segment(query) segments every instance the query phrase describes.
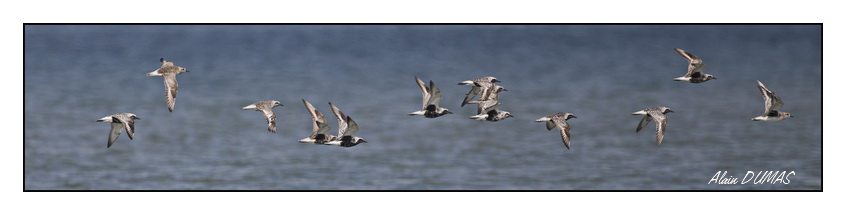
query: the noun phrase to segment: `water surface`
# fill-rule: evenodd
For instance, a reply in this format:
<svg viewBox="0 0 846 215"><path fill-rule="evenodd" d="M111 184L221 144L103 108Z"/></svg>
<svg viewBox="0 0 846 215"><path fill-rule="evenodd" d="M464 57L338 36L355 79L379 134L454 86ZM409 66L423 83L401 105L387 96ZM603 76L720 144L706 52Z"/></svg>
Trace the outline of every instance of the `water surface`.
<svg viewBox="0 0 846 215"><path fill-rule="evenodd" d="M24 190L103 190L218 189L257 190L396 190L635 190L764 189L821 190L822 106L821 26L750 26L732 25L710 26L340 26L45 26L25 26ZM345 148L296 143L311 133L310 118L302 103L304 97L326 115L333 130L338 128L327 104L331 102L356 120L367 143L351 148ZM501 122L483 122L466 119L477 111L474 106L458 107L469 88L456 83L481 76L496 76L508 90L500 96L501 108L516 116ZM456 113L431 120L405 115L420 108L420 94L413 77L434 81L444 94L441 105ZM174 113L166 110L162 78L144 76L157 68L162 57L192 71L178 76L179 92ZM707 184L718 170L741 179L747 171L795 171L788 184ZM749 119L763 112L763 102L754 80L760 80L785 101L784 109L797 117L775 123L754 122ZM629 113L654 106L672 107L664 143L656 147L653 124L639 133L634 132L640 118ZM671 80L686 73L686 61L672 50L679 47L701 57L718 79L696 85ZM106 148L109 125L94 120L120 111L138 114L134 141L123 134L111 148ZM572 112L579 118L571 119L572 149L567 151L555 130L549 131L534 119L557 112ZM277 99L286 106L276 108L278 133L269 133L261 113L239 109L258 100Z"/></svg>

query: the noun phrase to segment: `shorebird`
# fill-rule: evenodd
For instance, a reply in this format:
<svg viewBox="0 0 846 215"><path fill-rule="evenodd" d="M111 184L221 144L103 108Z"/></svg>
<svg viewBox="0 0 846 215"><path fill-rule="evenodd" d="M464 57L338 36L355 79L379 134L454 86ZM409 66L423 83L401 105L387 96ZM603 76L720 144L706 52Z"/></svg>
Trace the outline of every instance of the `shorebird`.
<svg viewBox="0 0 846 215"><path fill-rule="evenodd" d="M472 86L471 90L467 93L465 98L461 106L462 107L467 104L471 101L473 97L487 91L494 86L494 83L501 82L495 78L491 76L482 77L470 80L463 81L458 83L458 85L467 85Z"/></svg>
<svg viewBox="0 0 846 215"><path fill-rule="evenodd" d="M752 118L753 122L754 121L775 122L783 120L790 117L794 117L790 113L781 111L784 103L783 102L778 95L769 90L759 81L757 81L759 91L764 99L765 103L765 112L760 116Z"/></svg>
<svg viewBox="0 0 846 215"><path fill-rule="evenodd" d="M266 100L260 101L249 105L242 108L244 110L250 110L261 111L265 117L268 124L268 131L275 133L276 131L276 114L272 109L277 106L283 106L279 101L273 100Z"/></svg>
<svg viewBox="0 0 846 215"><path fill-rule="evenodd" d="M111 123L111 130L109 134L109 138L107 148L114 144L115 140L120 136L122 128L126 130L128 135L130 139L134 139L134 124L135 120L141 120L135 114L131 113L117 113L119 114L114 114L100 118L95 122L107 122Z"/></svg>
<svg viewBox="0 0 846 215"><path fill-rule="evenodd" d="M703 64L701 59L691 53L690 53L678 48L674 48L676 52L686 59L687 59L689 63L688 68L688 72L684 76L673 79L676 81L682 81L692 83L701 83L712 79L716 79L712 74L706 74L702 71L708 66L705 64Z"/></svg>
<svg viewBox="0 0 846 215"><path fill-rule="evenodd" d="M163 57L160 60L161 64L161 68L154 71L146 74L148 76L161 76L163 77L166 93L166 101L168 109L171 113L173 111L175 103L175 99L177 94L178 84L176 78L176 76L184 72L189 72L185 67L176 66L171 62L166 61Z"/></svg>
<svg viewBox="0 0 846 215"><path fill-rule="evenodd" d="M510 117L514 117L507 111L498 110L497 107L502 104L494 100L486 100L484 101L471 101L467 103L472 104L478 104L477 115L472 116L469 118L482 121L489 121L493 122L503 120Z"/></svg>
<svg viewBox="0 0 846 215"><path fill-rule="evenodd" d="M325 133L330 130L330 126L327 124L326 119L323 114L319 111L310 103L306 100L302 99L305 106L309 112L313 122L313 133L308 137L298 141L302 143L323 144L327 142L335 140L337 136Z"/></svg>
<svg viewBox="0 0 846 215"><path fill-rule="evenodd" d="M558 127L563 142L568 150L570 149L570 127L566 120L573 118L578 118L569 112L561 112L553 114L534 120L537 122L546 122L546 127L549 131L555 127Z"/></svg>
<svg viewBox="0 0 846 215"><path fill-rule="evenodd" d="M640 131L644 127L651 121L656 121L656 137L657 145L661 145L667 125L668 118L665 114L673 111L666 107L654 107L632 113L634 115L644 115L643 119L640 122L636 130L636 133Z"/></svg>
<svg viewBox="0 0 846 215"><path fill-rule="evenodd" d="M423 99L422 100L422 109L408 114L410 115L417 116L423 116L427 118L434 118L442 116L448 114L453 114L448 109L438 106L439 103L442 97L442 95L440 91L430 79L430 86L427 87L423 81L417 77L415 77L417 84L421 91Z"/></svg>
<svg viewBox="0 0 846 215"><path fill-rule="evenodd" d="M491 87L481 91L479 96L479 100L498 100L499 98L499 93L503 91L508 91L508 90L501 86L497 85L494 85Z"/></svg>
<svg viewBox="0 0 846 215"><path fill-rule="evenodd" d="M354 135L359 129L357 123L350 117L344 114L335 106L330 102L329 104L334 114L338 120L339 127L338 131L338 135L336 140L330 141L325 144L332 145L344 147L350 147L355 146L361 143L366 143L367 141L360 137Z"/></svg>

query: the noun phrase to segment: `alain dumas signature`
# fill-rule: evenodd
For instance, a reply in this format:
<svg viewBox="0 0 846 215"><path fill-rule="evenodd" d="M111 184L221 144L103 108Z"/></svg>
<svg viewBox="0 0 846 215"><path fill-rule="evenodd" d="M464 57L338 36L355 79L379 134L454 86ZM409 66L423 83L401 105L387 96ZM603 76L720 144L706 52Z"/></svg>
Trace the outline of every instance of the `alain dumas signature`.
<svg viewBox="0 0 846 215"><path fill-rule="evenodd" d="M708 184L754 184L790 184L790 176L794 176L796 175L795 171L749 171L746 172L742 179L735 177L731 175L728 175L728 171L717 171L715 175L708 181Z"/></svg>

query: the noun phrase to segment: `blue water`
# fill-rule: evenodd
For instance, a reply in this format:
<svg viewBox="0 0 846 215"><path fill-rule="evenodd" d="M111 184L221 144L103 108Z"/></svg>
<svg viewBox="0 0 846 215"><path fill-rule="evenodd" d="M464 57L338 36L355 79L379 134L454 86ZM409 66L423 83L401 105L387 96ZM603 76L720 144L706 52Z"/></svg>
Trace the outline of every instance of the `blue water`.
<svg viewBox="0 0 846 215"><path fill-rule="evenodd" d="M324 26L25 26L24 117L25 190L86 190L233 189L266 190L326 189L331 190L490 190L642 190L756 189L822 190L822 87L821 26L766 25L622 26ZM326 115L334 132L338 128L327 104L331 101L360 125L358 134L369 142L350 148L296 143L311 133L311 120L302 103L304 97ZM508 90L500 96L501 108L516 116L499 122L483 122L467 119L476 112L474 106L458 107L469 88L456 83L483 76L496 76ZM434 81L444 94L441 104L456 114L430 119L405 115L420 108L420 94L413 77ZM162 78L144 76L159 67L162 57L192 71L178 76L179 91L174 112L167 112ZM793 171L788 183L717 185L708 181L720 170L740 179L749 171ZM754 80L760 80L785 101L784 110L797 116L774 124L749 120L763 112L764 105ZM672 107L663 145L655 145L654 123L639 133L634 132L641 117L629 113L655 106ZM108 125L94 120L121 111L138 114L134 141L124 134L107 150ZM672 81L686 72L687 63L672 48L681 48L702 58L717 79L698 85ZM566 150L556 130L548 131L534 119L558 112L572 112L579 118L571 119L572 150ZM258 100L280 100L284 106L277 108L277 133L269 133L261 113L239 109Z"/></svg>

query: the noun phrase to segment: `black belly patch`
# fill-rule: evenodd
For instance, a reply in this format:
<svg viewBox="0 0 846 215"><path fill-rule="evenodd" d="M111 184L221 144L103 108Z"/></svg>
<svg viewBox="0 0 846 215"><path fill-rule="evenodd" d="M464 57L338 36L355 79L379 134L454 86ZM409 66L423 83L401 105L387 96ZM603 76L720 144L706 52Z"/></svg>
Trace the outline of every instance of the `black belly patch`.
<svg viewBox="0 0 846 215"><path fill-rule="evenodd" d="M358 143L355 143L351 141L353 140L352 136L344 136L341 138L341 142L340 146L343 147L352 147L358 145Z"/></svg>
<svg viewBox="0 0 846 215"><path fill-rule="evenodd" d="M436 118L438 116L436 112L431 111L427 111L424 113L424 117L429 118Z"/></svg>
<svg viewBox="0 0 846 215"><path fill-rule="evenodd" d="M766 116L775 117L779 116L779 112L777 111L770 111L768 115Z"/></svg>
<svg viewBox="0 0 846 215"><path fill-rule="evenodd" d="M435 105L429 105L426 107L426 111L424 113L424 117L429 118L434 118L438 117L438 113L435 111L437 110Z"/></svg>
<svg viewBox="0 0 846 215"><path fill-rule="evenodd" d="M497 111L495 110L491 110L489 111L488 111L487 115L486 120L491 121L497 121L496 119Z"/></svg>

